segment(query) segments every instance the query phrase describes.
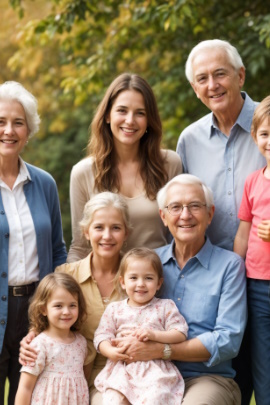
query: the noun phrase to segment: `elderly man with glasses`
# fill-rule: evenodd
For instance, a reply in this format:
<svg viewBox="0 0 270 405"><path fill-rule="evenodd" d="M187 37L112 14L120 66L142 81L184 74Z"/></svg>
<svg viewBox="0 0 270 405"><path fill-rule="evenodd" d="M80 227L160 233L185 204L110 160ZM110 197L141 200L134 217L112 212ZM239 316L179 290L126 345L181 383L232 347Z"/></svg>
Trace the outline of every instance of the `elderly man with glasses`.
<svg viewBox="0 0 270 405"><path fill-rule="evenodd" d="M188 339L184 343L168 345L151 342L131 342L127 352L132 356L134 361L160 358L174 360L185 380L185 392L182 405L241 405L241 394L238 386L234 380L235 373L231 364L231 359L237 355L242 339L247 317L246 302L246 286L244 262L239 256L232 252L213 245L205 235L206 230L214 215L214 207L212 191L196 177L188 174L182 174L172 179L159 191L157 199L163 224L168 227L174 239L172 243L156 250L163 264L164 278L162 297L172 299L187 321L189 328Z"/></svg>

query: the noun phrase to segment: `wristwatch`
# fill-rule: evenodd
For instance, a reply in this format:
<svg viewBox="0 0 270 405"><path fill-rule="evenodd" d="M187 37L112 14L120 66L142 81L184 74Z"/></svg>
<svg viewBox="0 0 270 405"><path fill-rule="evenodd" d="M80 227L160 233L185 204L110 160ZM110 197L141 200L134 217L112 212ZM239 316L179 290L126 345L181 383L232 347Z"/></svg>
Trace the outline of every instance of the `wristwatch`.
<svg viewBox="0 0 270 405"><path fill-rule="evenodd" d="M162 359L165 360L167 360L171 358L172 350L170 345L169 344L165 344L164 346L163 355Z"/></svg>

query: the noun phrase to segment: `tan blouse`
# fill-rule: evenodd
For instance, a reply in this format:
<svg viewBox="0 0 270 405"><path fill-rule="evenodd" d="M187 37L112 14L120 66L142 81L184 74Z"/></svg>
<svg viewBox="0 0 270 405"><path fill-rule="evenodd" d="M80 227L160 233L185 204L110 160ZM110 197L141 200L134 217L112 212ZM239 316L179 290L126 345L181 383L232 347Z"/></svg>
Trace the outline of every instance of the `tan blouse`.
<svg viewBox="0 0 270 405"><path fill-rule="evenodd" d="M136 247L147 247L153 249L166 245L170 240L170 235L167 228L164 226L159 214L159 210L156 200L152 201L145 194L132 198L124 197L128 205L130 218L133 228L123 249L124 252ZM93 159L88 157L77 163L72 169L70 183L70 198L72 226L72 241L68 255L67 262L72 262L84 258L89 254L90 248L85 238L82 234L79 224L82 218L84 206L89 199L98 192L94 188ZM166 155L165 167L168 174L168 181L182 172L182 164L180 159L176 152L169 150L162 150L163 155Z"/></svg>

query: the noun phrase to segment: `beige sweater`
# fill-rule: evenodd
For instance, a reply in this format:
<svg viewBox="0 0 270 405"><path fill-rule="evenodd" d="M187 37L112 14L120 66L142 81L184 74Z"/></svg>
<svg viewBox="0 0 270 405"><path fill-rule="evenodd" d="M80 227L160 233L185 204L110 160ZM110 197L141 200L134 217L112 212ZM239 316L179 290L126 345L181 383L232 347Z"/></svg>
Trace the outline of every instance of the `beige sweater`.
<svg viewBox="0 0 270 405"><path fill-rule="evenodd" d="M83 210L86 203L93 195L98 194L94 188L93 163L93 159L88 157L77 163L72 169L70 183L70 196L72 229L72 241L68 255L67 262L73 262L84 258L89 254L90 250L88 242L82 234L79 225L79 223L82 218ZM164 226L160 218L158 206L156 200L152 201L148 199L146 195L143 194L134 198L124 197L128 205L131 223L133 228L127 240L127 244L124 246L123 251L127 251L134 247L139 247L143 246L153 249L162 246L168 243L170 238L168 230ZM165 167L168 173L169 180L177 175L182 173L182 164L180 159L176 152L169 150L162 150L162 153L167 155L166 160Z"/></svg>

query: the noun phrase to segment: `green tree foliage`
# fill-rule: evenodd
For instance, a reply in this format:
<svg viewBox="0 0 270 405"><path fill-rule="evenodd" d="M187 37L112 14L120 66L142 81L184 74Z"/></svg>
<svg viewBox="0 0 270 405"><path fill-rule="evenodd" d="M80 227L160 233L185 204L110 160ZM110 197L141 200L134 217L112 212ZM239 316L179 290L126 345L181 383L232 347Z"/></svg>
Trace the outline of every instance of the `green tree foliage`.
<svg viewBox="0 0 270 405"><path fill-rule="evenodd" d="M225 2L221 3L217 0L169 0L165 2L154 0L65 0L31 1L10 0L10 4L22 18L18 31L7 56L6 65L11 72L9 78L14 77L28 87L38 97L43 124L39 136L32 140L25 155L28 161L43 167L52 173L58 184L62 207L64 228L66 240L70 241L68 193L69 176L72 165L82 158L88 139L88 127L98 103L102 97L106 88L115 76L125 71L141 74L152 85L158 101L164 128L164 145L174 149L180 132L188 124L206 113L206 108L196 98L184 75L184 67L187 56L193 46L202 40L216 38L228 40L238 48L247 69L246 89L253 99L260 100L270 93L270 85L267 74L270 66L270 13L266 2L262 0Z"/></svg>

